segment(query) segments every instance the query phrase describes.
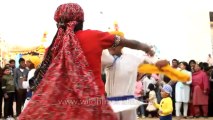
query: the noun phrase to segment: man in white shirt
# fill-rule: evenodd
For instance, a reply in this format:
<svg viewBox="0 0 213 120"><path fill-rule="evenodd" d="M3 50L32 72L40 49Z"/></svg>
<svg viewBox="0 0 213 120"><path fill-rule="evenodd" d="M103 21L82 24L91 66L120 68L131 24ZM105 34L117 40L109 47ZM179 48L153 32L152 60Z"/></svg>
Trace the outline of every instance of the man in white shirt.
<svg viewBox="0 0 213 120"><path fill-rule="evenodd" d="M145 59L139 58L133 55L129 54L122 53L122 47L118 47L109 49L111 55L104 53L102 53L106 55L102 55L102 62L107 59L111 61L107 63L111 63L110 65L106 66L106 81L105 88L107 95L107 97L126 96L130 95L134 95L135 86L136 86L137 71L139 64L144 63L142 62L146 60ZM130 110L121 112L117 114L119 119L120 120L136 120L136 110L134 109L135 110Z"/></svg>

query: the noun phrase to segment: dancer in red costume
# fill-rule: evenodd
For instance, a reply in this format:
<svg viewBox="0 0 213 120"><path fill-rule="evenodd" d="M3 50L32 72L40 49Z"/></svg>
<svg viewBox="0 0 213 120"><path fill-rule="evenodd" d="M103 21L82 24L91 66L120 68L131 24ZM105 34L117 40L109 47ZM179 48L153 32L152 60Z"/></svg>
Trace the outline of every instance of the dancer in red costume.
<svg viewBox="0 0 213 120"><path fill-rule="evenodd" d="M117 120L117 119L111 108L107 103L104 93L104 86L101 79L101 58L102 50L111 47L115 47L119 45L135 49L142 50L153 56L153 52L149 46L145 44L132 40L127 40L114 35L109 34L108 32L104 32L93 30L82 30L83 27L84 15L82 8L76 3L61 4L56 10L54 18L57 23L58 30L54 39L46 54L39 70L37 70L35 76L34 76L39 84L30 102L18 118L20 120Z"/></svg>

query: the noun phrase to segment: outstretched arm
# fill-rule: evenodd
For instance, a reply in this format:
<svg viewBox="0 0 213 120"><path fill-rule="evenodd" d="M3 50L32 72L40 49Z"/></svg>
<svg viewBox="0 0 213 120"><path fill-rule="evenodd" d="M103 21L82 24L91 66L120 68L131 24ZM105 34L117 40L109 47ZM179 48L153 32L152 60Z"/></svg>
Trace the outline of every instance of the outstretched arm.
<svg viewBox="0 0 213 120"><path fill-rule="evenodd" d="M124 38L120 38L120 42L118 39L119 42L118 42L120 46L122 46L127 47L132 49L141 50L145 52L152 57L153 55L154 57L154 52L149 45L148 45L144 43L138 42L140 41L126 39ZM168 61L166 60L158 60L157 62L156 60L154 64L158 67L160 68L165 66L168 65ZM116 44L116 41L115 42Z"/></svg>
<svg viewBox="0 0 213 120"><path fill-rule="evenodd" d="M124 38L120 38L120 42L119 45L122 46L127 47L132 49L141 50L145 52L151 56L155 55L154 54L154 51L152 51L151 47L148 45L144 43L138 42L140 41L133 40L129 40Z"/></svg>

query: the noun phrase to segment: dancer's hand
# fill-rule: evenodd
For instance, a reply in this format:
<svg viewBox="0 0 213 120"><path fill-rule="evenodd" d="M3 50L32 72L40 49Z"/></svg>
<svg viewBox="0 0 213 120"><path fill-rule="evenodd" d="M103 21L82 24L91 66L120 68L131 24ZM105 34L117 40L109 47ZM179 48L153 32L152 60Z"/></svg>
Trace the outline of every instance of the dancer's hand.
<svg viewBox="0 0 213 120"><path fill-rule="evenodd" d="M151 57L153 57L155 53L151 48L146 52L147 54L148 55Z"/></svg>
<svg viewBox="0 0 213 120"><path fill-rule="evenodd" d="M166 60L160 60L156 62L155 65L159 68L161 69L163 67L169 64L170 63Z"/></svg>
<svg viewBox="0 0 213 120"><path fill-rule="evenodd" d="M153 52L152 47L144 43L139 42L139 41L127 39L121 37L118 45L120 46L127 47L132 49L141 50L145 52L150 56L152 56L150 57L154 56L154 50Z"/></svg>

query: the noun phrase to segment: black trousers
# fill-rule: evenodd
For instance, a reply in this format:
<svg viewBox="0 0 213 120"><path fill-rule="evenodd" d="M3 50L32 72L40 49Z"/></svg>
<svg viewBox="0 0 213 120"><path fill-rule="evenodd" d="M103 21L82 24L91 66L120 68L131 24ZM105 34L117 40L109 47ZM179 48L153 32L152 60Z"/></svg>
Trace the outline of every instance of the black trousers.
<svg viewBox="0 0 213 120"><path fill-rule="evenodd" d="M14 96L14 92L9 92L11 93L7 93L7 94L9 98L5 98L4 96L4 117L7 118L8 116L12 116L13 118L13 106Z"/></svg>
<svg viewBox="0 0 213 120"><path fill-rule="evenodd" d="M176 83L171 85L172 89L172 95L171 99L172 97L173 106L173 110L172 115L175 116L176 115L175 110L176 112L175 107L175 102L176 104L175 97L175 91Z"/></svg>
<svg viewBox="0 0 213 120"><path fill-rule="evenodd" d="M209 116L213 116L213 106L212 108L213 104L213 82L210 82L210 90L209 99L208 112Z"/></svg>
<svg viewBox="0 0 213 120"><path fill-rule="evenodd" d="M19 89L17 90L16 91L16 113L18 117L19 115L20 114L26 98L26 90L24 89Z"/></svg>
<svg viewBox="0 0 213 120"><path fill-rule="evenodd" d="M2 116L2 108L1 110L2 106L3 98L3 93L1 89L0 92L0 119Z"/></svg>

